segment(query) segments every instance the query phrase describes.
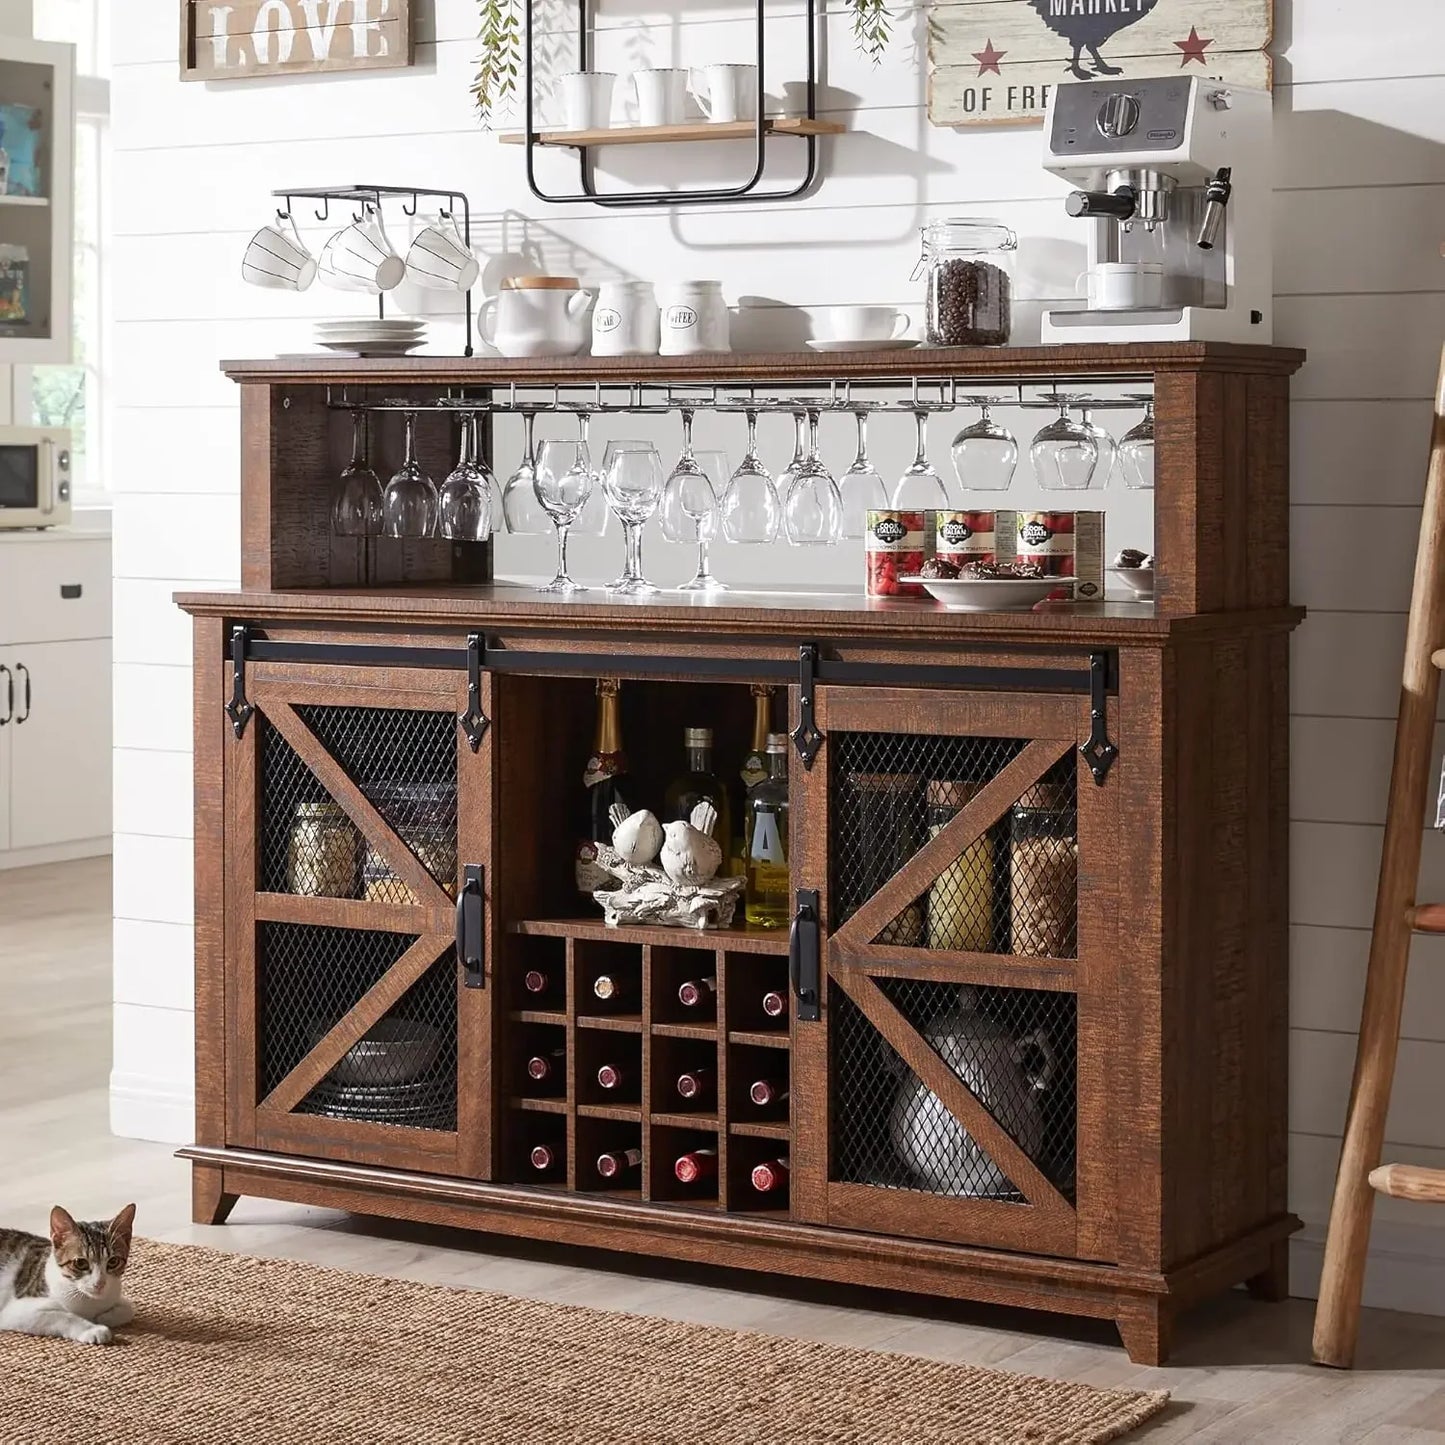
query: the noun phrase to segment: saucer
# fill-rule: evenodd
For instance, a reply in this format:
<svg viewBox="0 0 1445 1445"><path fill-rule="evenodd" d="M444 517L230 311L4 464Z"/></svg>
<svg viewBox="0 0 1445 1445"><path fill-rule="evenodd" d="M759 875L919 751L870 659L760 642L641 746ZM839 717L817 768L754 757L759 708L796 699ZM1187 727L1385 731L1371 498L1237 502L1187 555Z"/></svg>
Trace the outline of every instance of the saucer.
<svg viewBox="0 0 1445 1445"><path fill-rule="evenodd" d="M921 343L915 338L903 337L860 340L809 340L804 343L811 350L824 353L843 352L868 352L904 349L916 347Z"/></svg>

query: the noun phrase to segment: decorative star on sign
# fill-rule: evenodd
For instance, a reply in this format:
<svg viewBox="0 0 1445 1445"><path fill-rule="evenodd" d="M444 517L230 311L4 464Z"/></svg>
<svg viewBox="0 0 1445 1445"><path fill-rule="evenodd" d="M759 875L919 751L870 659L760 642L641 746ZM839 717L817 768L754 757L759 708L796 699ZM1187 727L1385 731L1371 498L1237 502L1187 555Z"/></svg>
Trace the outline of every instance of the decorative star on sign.
<svg viewBox="0 0 1445 1445"><path fill-rule="evenodd" d="M985 51L973 53L973 57L979 62L978 75L982 75L990 72L1001 75L999 61L1007 52L993 48L991 37L986 42Z"/></svg>
<svg viewBox="0 0 1445 1445"><path fill-rule="evenodd" d="M1174 41L1173 44L1182 51L1181 69L1193 59L1202 65L1206 65L1205 49L1213 43L1213 37L1205 38L1199 37L1196 29L1192 24L1188 39Z"/></svg>

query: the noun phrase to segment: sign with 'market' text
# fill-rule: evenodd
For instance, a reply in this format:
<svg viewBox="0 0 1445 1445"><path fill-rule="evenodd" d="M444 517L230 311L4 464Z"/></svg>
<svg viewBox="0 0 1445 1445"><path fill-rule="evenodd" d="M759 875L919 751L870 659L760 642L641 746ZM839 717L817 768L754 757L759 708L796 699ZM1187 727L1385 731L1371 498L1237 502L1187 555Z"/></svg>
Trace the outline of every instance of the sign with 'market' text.
<svg viewBox="0 0 1445 1445"><path fill-rule="evenodd" d="M412 12L415 0L182 0L181 76L188 80L216 80L270 75L410 66L413 58Z"/></svg>

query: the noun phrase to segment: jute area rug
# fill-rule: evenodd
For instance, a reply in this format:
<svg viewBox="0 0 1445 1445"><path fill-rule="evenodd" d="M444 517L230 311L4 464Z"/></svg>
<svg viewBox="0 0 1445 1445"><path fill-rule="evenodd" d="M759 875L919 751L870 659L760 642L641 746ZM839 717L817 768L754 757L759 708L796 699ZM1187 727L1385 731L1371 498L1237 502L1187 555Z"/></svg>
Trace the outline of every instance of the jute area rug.
<svg viewBox="0 0 1445 1445"><path fill-rule="evenodd" d="M109 1349L0 1333L0 1439L7 1445L432 1445L854 1445L1084 1445L1117 1439L1164 1408L1167 1394L1108 1390L920 1359L348 1273L140 1240L127 1283L139 1317Z"/></svg>

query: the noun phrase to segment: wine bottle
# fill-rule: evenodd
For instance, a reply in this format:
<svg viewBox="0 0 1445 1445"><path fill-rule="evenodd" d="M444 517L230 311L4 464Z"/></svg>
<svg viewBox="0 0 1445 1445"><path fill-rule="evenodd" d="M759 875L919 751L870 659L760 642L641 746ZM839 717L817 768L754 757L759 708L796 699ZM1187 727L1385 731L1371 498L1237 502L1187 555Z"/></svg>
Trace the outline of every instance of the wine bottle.
<svg viewBox="0 0 1445 1445"><path fill-rule="evenodd" d="M544 995L548 990L550 983L547 973L539 969L531 969L524 974L523 982L525 990L532 995Z"/></svg>
<svg viewBox="0 0 1445 1445"><path fill-rule="evenodd" d="M709 1067L700 1067L679 1075L676 1086L679 1096L693 1103L701 1103L715 1092L715 1071Z"/></svg>
<svg viewBox="0 0 1445 1445"><path fill-rule="evenodd" d="M748 1096L752 1103L760 1107L765 1107L782 1103L788 1100L790 1091L786 1083L781 1084L768 1078L755 1080L750 1086Z"/></svg>
<svg viewBox="0 0 1445 1445"><path fill-rule="evenodd" d="M597 999L613 1007L618 1007L632 999L634 995L634 985L632 981L614 974L601 974L594 980L592 992Z"/></svg>
<svg viewBox="0 0 1445 1445"><path fill-rule="evenodd" d="M764 1014L770 1018L787 1018L787 1000L785 994L780 991L768 991L762 996L761 1005Z"/></svg>
<svg viewBox="0 0 1445 1445"><path fill-rule="evenodd" d="M609 1180L619 1179L631 1172L640 1168L642 1153L641 1148L630 1148L622 1150L605 1152L599 1155L596 1162L596 1168L600 1177Z"/></svg>
<svg viewBox="0 0 1445 1445"><path fill-rule="evenodd" d="M622 739L618 678L600 678L596 685L598 704L593 750L589 756L583 776L585 804L579 824L575 871L577 889L588 895L612 882L597 861L596 842L610 842L613 828L608 812L615 803L627 804L623 782L628 770Z"/></svg>
<svg viewBox="0 0 1445 1445"><path fill-rule="evenodd" d="M537 1082L543 1082L552 1077L560 1062L565 1056L565 1049L559 1047L545 1052L536 1054L529 1058L526 1066L528 1077Z"/></svg>
<svg viewBox="0 0 1445 1445"><path fill-rule="evenodd" d="M790 1158L783 1157L757 1164L751 1172L751 1181L754 1189L761 1193L768 1193L785 1188L788 1182L790 1171Z"/></svg>
<svg viewBox="0 0 1445 1445"><path fill-rule="evenodd" d="M750 791L747 803L747 862L745 904L745 918L749 925L771 929L785 926L791 917L789 908L787 734L775 733L768 736L769 776Z"/></svg>
<svg viewBox="0 0 1445 1445"><path fill-rule="evenodd" d="M676 1159L673 1172L678 1181L689 1184L716 1177L718 1166L717 1150L713 1149L696 1149L683 1154Z"/></svg>
<svg viewBox="0 0 1445 1445"><path fill-rule="evenodd" d="M690 820L693 810L700 801L710 801L716 810L717 816L711 834L726 850L731 836L731 807L727 791L715 774L712 766L713 730L706 727L687 727L683 736L687 757L687 769L670 783L665 794L665 821Z"/></svg>
<svg viewBox="0 0 1445 1445"><path fill-rule="evenodd" d="M623 1086L628 1077L627 1071L620 1066L608 1063L599 1067L596 1075L598 1084L602 1088L608 1090L615 1090Z"/></svg>
<svg viewBox="0 0 1445 1445"><path fill-rule="evenodd" d="M741 877L746 872L746 802L748 791L768 777L767 740L770 729L773 685L754 683L751 687L754 709L754 717L750 749L744 758L734 786L741 789L734 812L735 824L730 850L730 874Z"/></svg>
<svg viewBox="0 0 1445 1445"><path fill-rule="evenodd" d="M683 1006L691 1008L698 1007L710 1002L715 998L717 986L716 976L708 976L700 979L684 981L678 988L678 999Z"/></svg>
<svg viewBox="0 0 1445 1445"><path fill-rule="evenodd" d="M538 1144L531 1149L529 1157L530 1163L534 1170L540 1173L550 1172L560 1161L559 1153L550 1146L543 1144Z"/></svg>

